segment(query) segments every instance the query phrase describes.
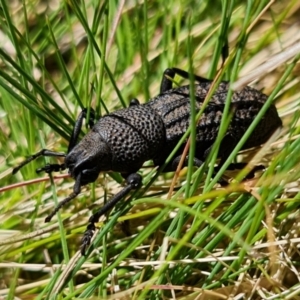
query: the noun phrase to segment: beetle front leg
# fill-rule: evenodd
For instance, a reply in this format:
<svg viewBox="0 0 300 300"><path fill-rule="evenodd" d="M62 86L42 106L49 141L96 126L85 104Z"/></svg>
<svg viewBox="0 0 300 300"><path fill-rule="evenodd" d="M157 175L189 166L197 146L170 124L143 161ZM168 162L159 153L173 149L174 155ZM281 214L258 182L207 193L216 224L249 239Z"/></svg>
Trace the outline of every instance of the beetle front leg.
<svg viewBox="0 0 300 300"><path fill-rule="evenodd" d="M76 178L75 181L74 187L73 188L73 192L67 197L58 203L58 204L55 208L45 219L45 221L46 223L51 221L52 217L66 204L75 198L80 193L82 184L81 185L81 181L82 173L79 173Z"/></svg>
<svg viewBox="0 0 300 300"><path fill-rule="evenodd" d="M126 181L128 185L124 188L118 193L109 200L105 205L101 207L101 209L91 216L89 220L89 223L81 241L81 251L82 255L85 255L86 250L88 246L89 246L95 230L96 228L95 223L98 222L100 217L106 213L112 208L123 198L128 195L128 193L132 190L136 189L140 186L142 182L142 176L136 173L132 173L134 174L130 174L127 178Z"/></svg>

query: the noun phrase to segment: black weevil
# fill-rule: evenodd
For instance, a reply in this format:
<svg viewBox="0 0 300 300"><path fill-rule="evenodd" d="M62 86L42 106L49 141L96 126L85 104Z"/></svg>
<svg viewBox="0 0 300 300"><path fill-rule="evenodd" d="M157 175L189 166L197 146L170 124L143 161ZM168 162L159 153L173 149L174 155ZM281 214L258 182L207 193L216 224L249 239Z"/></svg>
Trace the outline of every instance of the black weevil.
<svg viewBox="0 0 300 300"><path fill-rule="evenodd" d="M83 255L95 230L95 224L99 218L132 190L141 186L142 178L137 172L146 160L153 160L155 166L161 166L169 155L188 128L190 123L190 100L189 93L190 89L188 85L172 89L172 80L176 74L188 79L190 74L182 70L174 68L165 70L161 85L160 94L145 104L140 104L136 99L132 100L128 108L118 110L102 117L94 124L94 115L92 110L89 123L91 130L77 143L83 120L86 116L86 110L82 111L75 124L70 141L67 154L55 152L45 149L30 157L13 170L13 174L23 166L39 156L50 156L65 157L64 164L49 164L37 170L37 172L44 171L48 173L66 169L75 180L73 191L68 197L61 201L55 209L46 217L45 222L49 222L60 208L79 194L82 186L95 181L101 171L113 171L120 172L127 182L127 186L118 193L89 219L89 223L82 239L81 251ZM263 106L267 99L266 95L248 86L240 91L234 92L231 101L233 116L229 126L219 148L218 156L220 160L219 167L224 163ZM221 82L206 107L196 128L196 144L194 166L200 166L208 155L217 136L229 87L229 82ZM271 105L245 144L242 149L246 149L260 145L267 141L274 131L282 125L275 106ZM194 86L195 92L196 110L199 111L213 81L194 75L196 82ZM164 171L175 171L179 162L184 146L183 144L171 162L165 167Z"/></svg>

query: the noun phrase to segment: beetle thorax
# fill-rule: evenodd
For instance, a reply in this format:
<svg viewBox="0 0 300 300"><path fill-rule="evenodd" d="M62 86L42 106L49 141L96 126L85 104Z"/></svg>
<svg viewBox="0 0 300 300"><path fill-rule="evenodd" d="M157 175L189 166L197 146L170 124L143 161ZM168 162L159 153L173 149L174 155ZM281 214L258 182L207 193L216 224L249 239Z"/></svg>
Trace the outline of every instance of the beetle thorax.
<svg viewBox="0 0 300 300"><path fill-rule="evenodd" d="M95 125L93 129L99 133L109 146L112 154L111 166L113 171L124 173L136 172L141 167L144 162L153 158L164 144L165 142L165 133L164 124L160 116L154 111L143 105L135 105L125 109L116 111L100 119Z"/></svg>

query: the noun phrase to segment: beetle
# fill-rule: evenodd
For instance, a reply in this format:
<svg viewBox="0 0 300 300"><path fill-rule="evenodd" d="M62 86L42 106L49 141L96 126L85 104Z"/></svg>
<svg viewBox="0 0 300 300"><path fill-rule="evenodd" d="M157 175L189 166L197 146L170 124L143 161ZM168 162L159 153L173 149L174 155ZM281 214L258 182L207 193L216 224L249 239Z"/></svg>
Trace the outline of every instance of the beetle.
<svg viewBox="0 0 300 300"><path fill-rule="evenodd" d="M75 123L69 144L67 154L44 149L33 155L12 170L14 174L26 164L40 156L66 157L63 164L49 164L36 171L48 173L68 169L69 174L75 179L73 191L68 197L61 201L55 209L46 217L45 222L49 222L59 209L78 195L82 186L95 181L101 171L118 171L126 179L127 185L95 213L90 217L88 225L81 242L81 251L83 255L90 242L96 228L95 224L99 219L103 215L132 190L136 189L142 184L142 177L137 172L142 166L145 161L153 160L155 166L162 166L170 154L190 125L190 85L185 85L180 87L172 88L174 76L177 74L188 80L189 74L181 69L169 68L164 73L161 84L159 95L142 104L136 99L132 100L129 107L115 111L104 116L94 123L94 113L91 109L89 124L91 129L78 144L78 140L83 121L87 114L87 109L83 110ZM218 156L220 160L219 167L223 164L257 115L268 97L256 89L247 86L240 91L234 92L231 99L231 107L233 111L233 115L219 148ZM229 82L223 81L218 86L207 105L199 121L196 125L196 141L194 165L199 168L207 157L217 137L229 87ZM258 146L266 142L277 128L283 125L274 104L270 106L242 148L246 149ZM198 112L212 84L211 80L194 75L195 107ZM185 142L175 155L172 161L165 166L164 172L175 171L181 158ZM188 157L184 157L184 165L187 165Z"/></svg>

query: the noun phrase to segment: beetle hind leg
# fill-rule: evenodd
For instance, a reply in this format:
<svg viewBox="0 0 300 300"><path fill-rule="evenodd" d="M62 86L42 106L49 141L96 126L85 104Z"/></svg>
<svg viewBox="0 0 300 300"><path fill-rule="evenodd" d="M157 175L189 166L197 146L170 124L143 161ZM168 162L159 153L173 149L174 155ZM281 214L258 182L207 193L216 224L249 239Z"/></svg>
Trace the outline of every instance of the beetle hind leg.
<svg viewBox="0 0 300 300"><path fill-rule="evenodd" d="M171 169L172 171L176 171L177 168L180 161L182 157L182 155L178 155L180 156L175 157L172 162L171 165ZM198 167L200 167L203 163L203 161L202 161L196 157L194 157L193 160L193 166ZM188 166L189 156L187 155L184 159L184 161L182 167L186 167Z"/></svg>

